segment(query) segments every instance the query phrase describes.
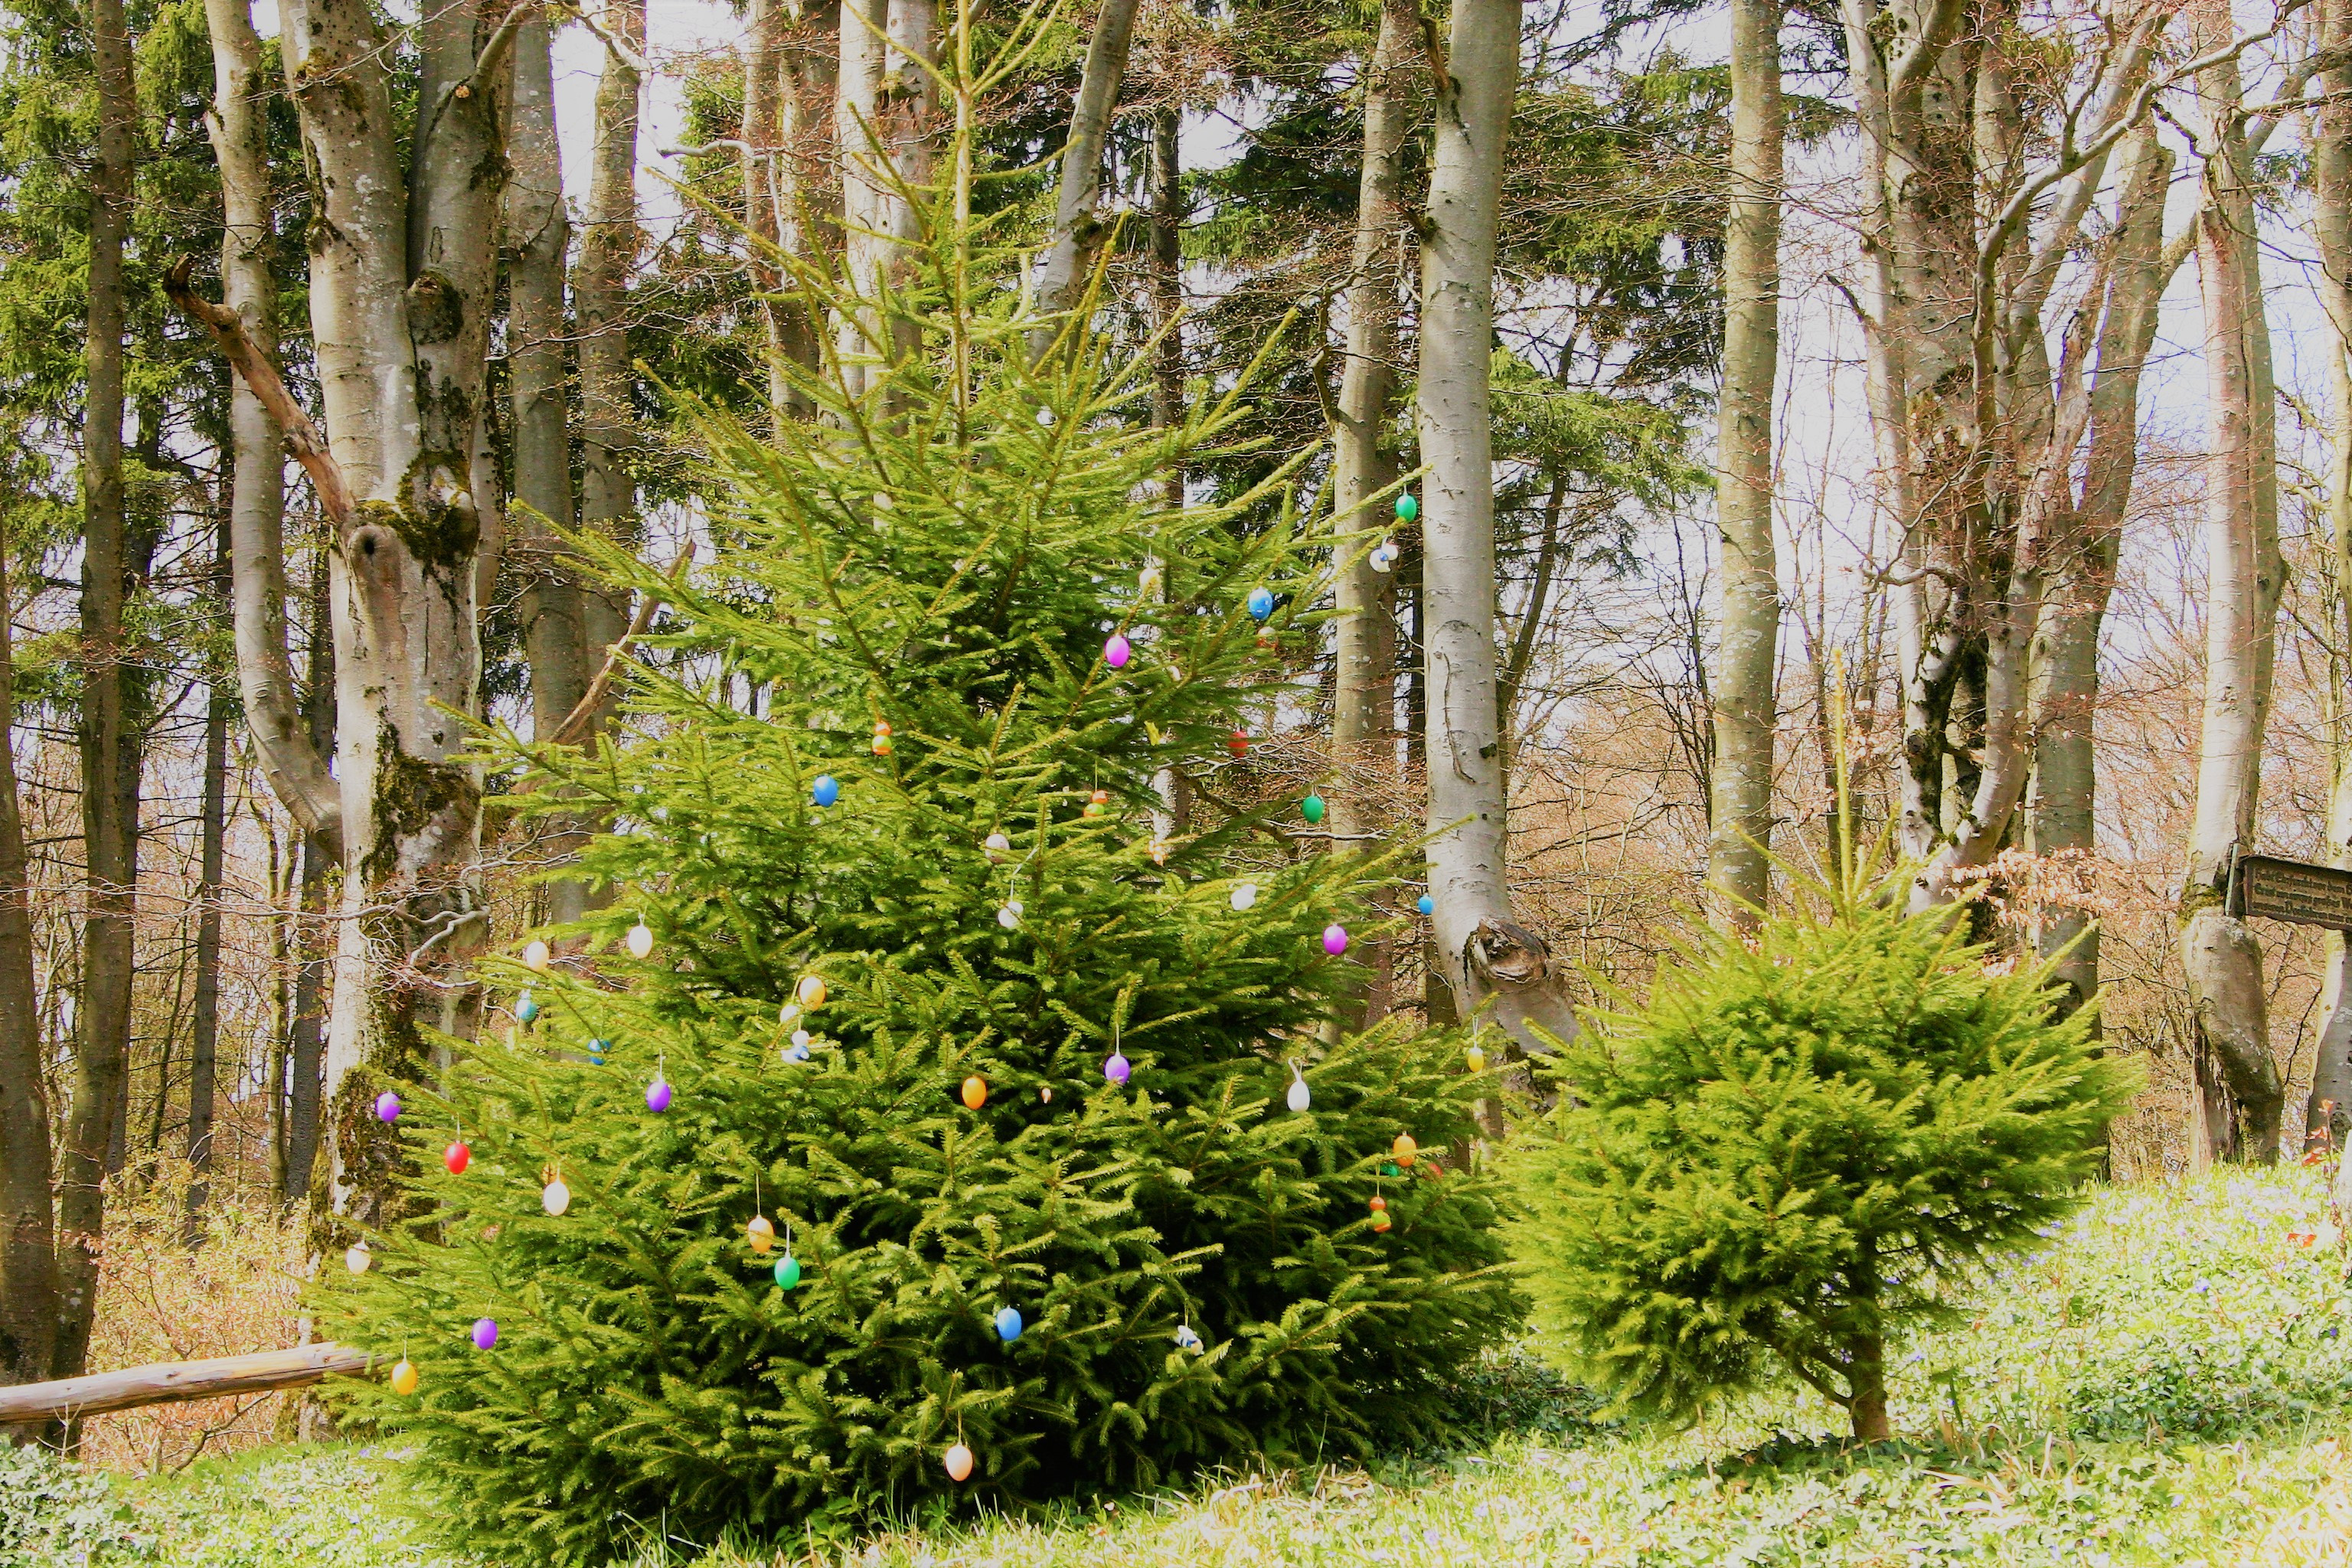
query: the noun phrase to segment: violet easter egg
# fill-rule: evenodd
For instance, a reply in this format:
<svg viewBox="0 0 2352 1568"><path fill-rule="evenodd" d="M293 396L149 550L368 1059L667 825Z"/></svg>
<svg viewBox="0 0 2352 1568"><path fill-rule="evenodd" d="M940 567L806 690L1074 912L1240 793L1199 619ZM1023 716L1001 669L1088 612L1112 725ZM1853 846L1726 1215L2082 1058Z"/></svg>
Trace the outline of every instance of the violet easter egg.
<svg viewBox="0 0 2352 1568"><path fill-rule="evenodd" d="M373 1103L374 1112L378 1119L387 1123L395 1122L402 1112L402 1103L397 1094L390 1090L385 1090L377 1097Z"/></svg>
<svg viewBox="0 0 2352 1568"><path fill-rule="evenodd" d="M658 1077L649 1084L645 1096L645 1103L649 1110L656 1113L667 1112L672 1102L672 1087L667 1080Z"/></svg>
<svg viewBox="0 0 2352 1568"><path fill-rule="evenodd" d="M471 1341L478 1349L487 1351L494 1347L499 1338L499 1326L493 1319L485 1317L476 1321L471 1331Z"/></svg>
<svg viewBox="0 0 2352 1568"><path fill-rule="evenodd" d="M1115 1087L1125 1087L1129 1080L1131 1073L1131 1064L1123 1055L1116 1052L1105 1061L1103 1071L1106 1080Z"/></svg>
<svg viewBox="0 0 2352 1568"><path fill-rule="evenodd" d="M1344 927L1335 922L1325 929L1322 937L1322 943L1327 953L1335 956L1344 953L1349 944L1349 936Z"/></svg>
<svg viewBox="0 0 2352 1568"><path fill-rule="evenodd" d="M1122 668L1129 662L1133 647L1124 634L1115 633L1105 643L1103 648L1103 659L1113 669Z"/></svg>

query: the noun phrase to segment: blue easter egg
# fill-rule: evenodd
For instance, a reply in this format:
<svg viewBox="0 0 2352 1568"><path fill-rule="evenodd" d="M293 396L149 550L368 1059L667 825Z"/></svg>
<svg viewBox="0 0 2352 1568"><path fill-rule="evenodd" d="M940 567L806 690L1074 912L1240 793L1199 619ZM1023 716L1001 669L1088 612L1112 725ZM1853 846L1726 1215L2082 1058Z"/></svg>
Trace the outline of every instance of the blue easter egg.
<svg viewBox="0 0 2352 1568"><path fill-rule="evenodd" d="M520 994L513 1010L515 1017L521 1023L527 1025L534 1021L541 1012L541 1008L530 993L527 990Z"/></svg>
<svg viewBox="0 0 2352 1568"><path fill-rule="evenodd" d="M1425 917L1433 913L1434 905L1433 897L1425 893L1416 900L1416 908L1419 913Z"/></svg>
<svg viewBox="0 0 2352 1568"><path fill-rule="evenodd" d="M1020 1312L1013 1307L1008 1305L1000 1309L995 1315L994 1324L1001 1340L1008 1343L1016 1341L1024 1331L1024 1321Z"/></svg>
<svg viewBox="0 0 2352 1568"><path fill-rule="evenodd" d="M1275 606L1275 597L1268 589L1261 586L1250 591L1245 600L1245 607L1252 617L1262 622L1269 617Z"/></svg>
<svg viewBox="0 0 2352 1568"><path fill-rule="evenodd" d="M829 807L837 801L840 792L840 786L837 781L829 774L821 774L814 782L812 795L814 803L819 808Z"/></svg>
<svg viewBox="0 0 2352 1568"><path fill-rule="evenodd" d="M593 1065L604 1065L605 1053L612 1048L610 1041L600 1037L590 1039L587 1048L590 1059Z"/></svg>

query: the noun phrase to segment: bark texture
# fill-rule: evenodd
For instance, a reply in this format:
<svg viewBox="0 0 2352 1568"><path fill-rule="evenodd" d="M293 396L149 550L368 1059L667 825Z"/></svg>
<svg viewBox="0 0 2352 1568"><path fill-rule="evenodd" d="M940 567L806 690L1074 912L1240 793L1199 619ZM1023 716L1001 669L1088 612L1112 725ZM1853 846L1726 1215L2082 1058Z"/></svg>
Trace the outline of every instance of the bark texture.
<svg viewBox="0 0 2352 1568"><path fill-rule="evenodd" d="M2328 355L2331 439L2324 500L2333 557L2332 634L2336 643L2326 689L2332 705L2326 715L2331 774L2327 832L2328 857L2337 866L2352 866L2352 2L2323 0L2319 12L2321 53L2337 62L2320 75L2327 104L2312 118L2310 145L2316 244L2321 272L2316 285L2333 335ZM2305 1120L2306 1138L2324 1131L2329 1146L2340 1150L2352 1128L2352 947L2343 932L2326 933L2320 1033Z"/></svg>
<svg viewBox="0 0 2352 1568"><path fill-rule="evenodd" d="M1716 496L1722 564L1719 650L1713 679L1714 753L1711 775L1709 874L1717 922L1735 931L1753 930L1769 890L1779 589L1774 540L1772 406L1777 374L1783 123L1777 0L1733 0L1731 53L1732 133L1724 262L1725 341L1718 424Z"/></svg>
<svg viewBox="0 0 2352 1568"><path fill-rule="evenodd" d="M636 177L644 85L636 62L645 46L646 0L625 0L605 11L606 23L625 49L608 49L597 93L591 180L573 286L579 339L582 474L580 520L583 528L624 542L638 535L635 484L628 467L635 445L634 384L628 340L627 283L641 246ZM628 619L625 595L584 585L580 594L583 690ZM609 716L609 708L593 716L596 723Z"/></svg>
<svg viewBox="0 0 2352 1568"><path fill-rule="evenodd" d="M58 1311L51 1132L41 1068L43 1047L37 1000L27 852L13 748L14 718L13 602L8 579L10 541L4 518L0 518L0 1382L19 1383L43 1381L52 1376Z"/></svg>
<svg viewBox="0 0 2352 1568"><path fill-rule="evenodd" d="M1107 142L1129 57L1138 0L1104 0L1091 33L1059 167L1054 225L1035 287L1039 324L1030 331L1031 357L1043 360L1067 325L1063 314L1073 306L1080 279L1102 237L1097 212Z"/></svg>
<svg viewBox="0 0 2352 1568"><path fill-rule="evenodd" d="M2204 199L2197 216L2196 248L2204 315L2209 437L2205 479L2206 681L2189 869L2181 897L2181 954L2197 1022L2191 1055L2197 1087L2198 1158L2266 1163L2276 1157L2284 1092L2270 1044L2260 940L2225 904L2226 884L2233 857L2254 848L2262 748L2268 714L2279 574L2270 365L2255 247L2253 205L2236 62L2208 67L2196 83L2205 122ZM2232 23L2224 0L2199 0L2190 20L2200 50L2229 38Z"/></svg>
<svg viewBox="0 0 2352 1568"><path fill-rule="evenodd" d="M124 620L132 565L122 475L124 291L121 265L131 207L138 111L130 41L121 0L91 0L90 14L99 100L98 158L92 169L86 353L87 400L81 479L85 525L80 618L81 697L79 736L86 879L74 1081L58 1198L59 1303L52 1375L74 1376L83 1369L96 1305L108 1153L121 1125L132 989L140 751L130 725L132 680Z"/></svg>
<svg viewBox="0 0 2352 1568"><path fill-rule="evenodd" d="M214 1156L215 1097L221 984L222 906L228 806L229 733L233 707L227 670L215 662L209 671L205 737L195 971L191 1013L190 1091L184 1152L193 1173L187 1196L191 1237L198 1234L196 1220L209 1197L209 1176ZM219 596L226 601L228 567L226 518L223 518L215 572Z"/></svg>
<svg viewBox="0 0 2352 1568"><path fill-rule="evenodd" d="M1422 247L1417 428L1427 476L1422 506L1423 658L1428 690L1429 873L1439 963L1464 1018L1491 1004L1493 1017L1522 1048L1549 1052L1543 1034L1567 1038L1575 1027L1572 1006L1546 942L1516 921L1508 887L1508 822L1497 700L1496 620L1489 371L1495 262L1503 158L1517 79L1520 14L1517 0L1456 0L1435 93L1436 118L1430 192Z"/></svg>
<svg viewBox="0 0 2352 1568"><path fill-rule="evenodd" d="M1337 621L1331 740L1330 818L1334 853L1365 856L1377 850L1375 840L1396 818L1393 721L1395 651L1392 574L1373 569L1368 547L1385 531L1390 503L1375 500L1398 478L1392 444L1404 220L1402 155L1411 120L1409 61L1418 44L1418 16L1407 0L1383 0L1376 42L1362 68L1363 129L1357 212L1345 305L1344 360L1333 423L1333 519ZM1393 958L1387 941L1362 942L1360 1025L1376 1021L1390 1009Z"/></svg>

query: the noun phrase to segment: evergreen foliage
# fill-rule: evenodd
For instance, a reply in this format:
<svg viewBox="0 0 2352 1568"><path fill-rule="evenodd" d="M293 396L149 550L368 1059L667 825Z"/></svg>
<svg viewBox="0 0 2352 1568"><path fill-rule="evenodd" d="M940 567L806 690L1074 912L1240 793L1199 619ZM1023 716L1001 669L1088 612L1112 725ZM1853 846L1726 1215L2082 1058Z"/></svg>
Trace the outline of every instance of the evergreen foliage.
<svg viewBox="0 0 2352 1568"><path fill-rule="evenodd" d="M506 739L542 810L612 814L581 864L615 895L545 976L494 964L504 1015L453 1056L440 1084L403 1089L412 1214L372 1240L373 1266L318 1291L329 1331L417 1364L419 1391L355 1390L357 1410L418 1445L438 1521L502 1562L594 1563L657 1529L687 1540L776 1532L934 1493L1010 1500L1143 1485L1202 1466L1348 1454L1445 1425L1448 1378L1516 1317L1491 1179L1465 1161L1480 1091L1452 1036L1336 1027L1350 974L1321 933L1361 916L1360 859L1306 853L1254 873L1255 904L1235 909L1234 847L1278 830L1244 812L1189 837L1153 827L1155 773L1181 765L1213 798L1232 731L1275 698L1280 636L1297 637L1317 589L1299 532L1234 528L1264 498L1155 512L1158 475L1213 451L1242 412L1237 395L1201 400L1181 430L1139 427L1149 347L1122 358L1074 325L1061 352L1031 363L1024 300L965 280L1005 277L1015 258L944 216L905 287L875 303L819 273L804 279L811 311L873 310L904 344L853 397L837 365L803 380L819 417L756 435L703 409L714 561L676 585L591 540L609 571L674 606L629 684L623 740L590 755ZM1262 584L1282 599L1263 634L1243 604ZM941 1468L959 1441L978 1459L961 1488ZM1312 1089L1310 1110L1285 1108L1294 1059ZM439 1154L461 1127L472 1161L453 1175ZM561 1176L570 1210L543 1213L542 1183ZM656 940L643 961L625 942L641 917ZM1134 646L1123 670L1104 657L1114 630ZM755 1215L773 1224L772 1252L747 1236ZM496 1320L493 1349L468 1342L478 1318ZM1423 1157L1390 1163L1406 1131Z"/></svg>
<svg viewBox="0 0 2352 1568"><path fill-rule="evenodd" d="M1891 1341L1948 1316L1953 1289L2075 1205L2105 1122L2128 1101L2128 1075L2096 1056L2085 1011L2058 1021L2045 972L2006 969L1965 939L1966 910L1904 913L1901 880L1853 875L1799 891L1790 910L1766 919L1752 943L1717 935L1662 966L1646 1005L1601 1019L1557 1059L1560 1110L1512 1162L1525 1206L1516 1235L1540 1322L1563 1357L1627 1409L1685 1418L1784 1369L1848 1410L1858 1437L1886 1436L1885 1360Z"/></svg>

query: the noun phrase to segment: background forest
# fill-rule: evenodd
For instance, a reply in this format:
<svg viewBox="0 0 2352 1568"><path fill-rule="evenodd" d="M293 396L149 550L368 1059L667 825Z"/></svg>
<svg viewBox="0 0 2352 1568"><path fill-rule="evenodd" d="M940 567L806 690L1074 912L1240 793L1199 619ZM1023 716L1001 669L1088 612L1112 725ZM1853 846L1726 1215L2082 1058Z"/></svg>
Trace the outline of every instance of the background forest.
<svg viewBox="0 0 2352 1568"><path fill-rule="evenodd" d="M0 1345L10 1382L292 1339L293 1258L328 1245L372 1133L355 1071L422 1037L511 1027L474 963L608 897L564 875L591 823L535 808L474 751L484 727L540 742L620 741L613 683L632 661L760 719L772 695L669 627L659 590L624 591L589 556L615 551L686 589L717 542L704 406L761 431L821 416L796 376L866 328L803 310L784 284L806 270L876 283L926 243L915 201L956 115L971 125L977 215L1019 240L1013 285L1150 358L1149 429L1255 376L1229 439L1160 479L1168 503L1225 507L1236 539L1297 525L1324 541L1329 587L1272 649L1279 673L1224 760L1160 781L1167 833L1199 833L1309 795L1328 805L1264 851L1294 861L1490 820L1495 854L1456 833L1410 862L1386 909L1412 937L1357 943L1356 1007L1447 1023L1487 1005L1514 1051L1650 973L1700 922L1738 929L1839 831L1893 837L1922 906L1971 899L1979 935L2020 959L2047 955L2149 1088L2110 1135L2112 1173L2133 1180L2332 1150L2352 1126L2352 957L2336 933L2237 918L2221 896L2234 854L2352 859L2352 3L1895 1L1336 6L1128 0L1044 9L1039 42L985 92L950 102L929 0L371 7L355 0L11 0L0 23ZM92 1424L94 1453L152 1467L266 1434L276 1403L142 1412ZM1832 731L1849 720L1852 792L1837 791Z"/></svg>

